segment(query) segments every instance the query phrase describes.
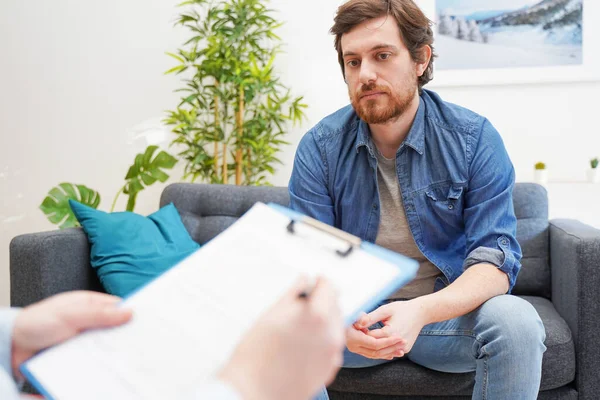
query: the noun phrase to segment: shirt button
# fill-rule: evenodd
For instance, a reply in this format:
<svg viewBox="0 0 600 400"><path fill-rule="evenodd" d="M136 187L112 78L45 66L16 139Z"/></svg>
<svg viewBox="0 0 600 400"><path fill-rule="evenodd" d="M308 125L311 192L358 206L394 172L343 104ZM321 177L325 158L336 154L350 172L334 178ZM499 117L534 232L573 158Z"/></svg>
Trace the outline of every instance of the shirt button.
<svg viewBox="0 0 600 400"><path fill-rule="evenodd" d="M454 209L454 205L453 204L449 204L448 207L449 210L453 210Z"/></svg>
<svg viewBox="0 0 600 400"><path fill-rule="evenodd" d="M378 208L377 204L373 204L373 209L375 210L379 209Z"/></svg>

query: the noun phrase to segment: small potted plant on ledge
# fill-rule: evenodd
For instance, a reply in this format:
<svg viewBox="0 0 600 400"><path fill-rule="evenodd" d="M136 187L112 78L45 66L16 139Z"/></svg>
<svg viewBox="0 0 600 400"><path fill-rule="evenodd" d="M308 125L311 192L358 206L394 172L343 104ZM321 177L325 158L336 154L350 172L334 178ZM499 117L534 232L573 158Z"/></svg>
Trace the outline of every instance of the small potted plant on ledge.
<svg viewBox="0 0 600 400"><path fill-rule="evenodd" d="M542 185L547 183L548 179L548 174L545 163L541 162L537 162L534 167L535 169L534 179L536 183L542 184Z"/></svg>
<svg viewBox="0 0 600 400"><path fill-rule="evenodd" d="M590 164L591 168L588 172L588 180L592 183L596 183L600 182L600 170L598 167L599 163L599 159L597 157L595 158L590 160Z"/></svg>

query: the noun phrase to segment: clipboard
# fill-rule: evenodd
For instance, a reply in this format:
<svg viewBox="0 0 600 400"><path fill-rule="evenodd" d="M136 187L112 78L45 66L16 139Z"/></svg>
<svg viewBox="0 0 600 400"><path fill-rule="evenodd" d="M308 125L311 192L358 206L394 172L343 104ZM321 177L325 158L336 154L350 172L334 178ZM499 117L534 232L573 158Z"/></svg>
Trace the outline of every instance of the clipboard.
<svg viewBox="0 0 600 400"><path fill-rule="evenodd" d="M234 224L187 258L124 300L121 304L132 309L134 316L128 324L114 328L90 331L40 353L21 366L22 373L47 399L76 400L83 398L93 400L111 398L146 399L185 398L224 366L239 342L258 318L278 300L301 275L324 275L338 289L340 306L346 325L351 325L362 311L369 311L416 276L418 262L368 242L280 205L257 203Z"/></svg>
<svg viewBox="0 0 600 400"><path fill-rule="evenodd" d="M401 287L405 285L414 279L418 270L419 264L414 260L402 255L382 247L363 240L355 236L317 220L275 203L269 203L268 206L285 215L289 218L289 222L286 228L287 232L293 234L297 231L296 226L303 225L310 229L324 233L338 239L341 246L332 246L331 250L342 258L349 257L355 249L359 249L376 257L397 266L400 271L396 279L391 281L381 292L362 305L359 310L345 318L346 327L352 325L363 311L367 312L373 309L381 302L397 291Z"/></svg>

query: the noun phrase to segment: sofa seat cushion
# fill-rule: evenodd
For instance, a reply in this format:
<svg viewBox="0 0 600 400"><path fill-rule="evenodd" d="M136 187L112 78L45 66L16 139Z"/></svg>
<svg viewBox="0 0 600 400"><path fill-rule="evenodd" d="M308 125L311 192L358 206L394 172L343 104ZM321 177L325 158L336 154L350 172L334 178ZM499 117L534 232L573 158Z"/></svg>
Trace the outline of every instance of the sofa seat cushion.
<svg viewBox="0 0 600 400"><path fill-rule="evenodd" d="M433 371L415 364L408 360L402 359L375 367L356 369L342 369L330 388L338 392L350 392L389 395L410 396L469 396L473 390L475 374L452 374ZM573 381L575 373L575 352L571 332L565 321L557 312L551 302L544 298L532 296L521 296L534 306L543 321L546 332L546 339L545 344L547 348L543 358L541 391L549 390L561 387Z"/></svg>

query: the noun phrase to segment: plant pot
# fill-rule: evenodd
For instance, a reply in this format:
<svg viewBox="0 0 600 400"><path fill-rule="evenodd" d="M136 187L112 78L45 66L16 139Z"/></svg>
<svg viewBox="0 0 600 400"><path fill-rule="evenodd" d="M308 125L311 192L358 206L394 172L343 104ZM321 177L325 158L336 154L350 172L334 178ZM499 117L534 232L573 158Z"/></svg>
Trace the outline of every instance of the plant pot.
<svg viewBox="0 0 600 400"><path fill-rule="evenodd" d="M534 180L535 182L543 185L547 183L548 181L548 171L544 169L545 170L535 170L534 173Z"/></svg>
<svg viewBox="0 0 600 400"><path fill-rule="evenodd" d="M599 183L600 181L600 168L596 168L592 169L589 169L588 172L588 181L592 183Z"/></svg>

